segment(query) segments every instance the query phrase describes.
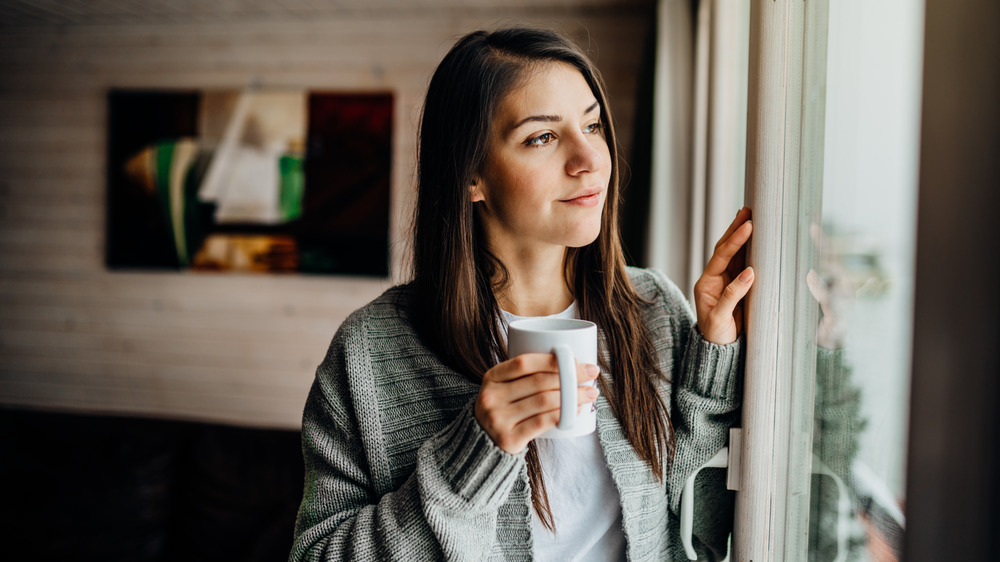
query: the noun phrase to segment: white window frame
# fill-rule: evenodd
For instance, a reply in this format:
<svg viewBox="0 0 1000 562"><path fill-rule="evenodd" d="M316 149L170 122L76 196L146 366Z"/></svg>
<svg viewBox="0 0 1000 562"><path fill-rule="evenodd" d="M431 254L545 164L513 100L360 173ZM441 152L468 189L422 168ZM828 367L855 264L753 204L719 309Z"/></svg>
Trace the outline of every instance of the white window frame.
<svg viewBox="0 0 1000 562"><path fill-rule="evenodd" d="M827 0L756 0L750 8L746 182L745 201L753 213L754 233L747 259L756 272L755 282L747 302L747 349L740 476L741 486L737 494L734 539L735 560L772 561L807 559L815 363L815 333L817 307L804 282L805 274L813 267L815 250L809 234L809 224L820 224L825 76Z"/></svg>

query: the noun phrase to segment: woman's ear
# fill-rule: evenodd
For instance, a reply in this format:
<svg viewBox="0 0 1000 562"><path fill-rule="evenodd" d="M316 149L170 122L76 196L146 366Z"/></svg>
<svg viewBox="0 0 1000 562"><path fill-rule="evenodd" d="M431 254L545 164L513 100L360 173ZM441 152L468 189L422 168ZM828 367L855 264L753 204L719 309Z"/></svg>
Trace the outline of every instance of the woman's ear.
<svg viewBox="0 0 1000 562"><path fill-rule="evenodd" d="M476 179L469 187L470 202L479 202L485 200L480 180Z"/></svg>

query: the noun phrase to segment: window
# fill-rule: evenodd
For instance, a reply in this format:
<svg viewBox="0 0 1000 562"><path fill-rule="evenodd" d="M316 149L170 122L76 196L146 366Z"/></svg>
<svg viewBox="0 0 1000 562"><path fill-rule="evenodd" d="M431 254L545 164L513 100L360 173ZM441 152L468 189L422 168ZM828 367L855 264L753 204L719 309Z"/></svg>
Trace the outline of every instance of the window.
<svg viewBox="0 0 1000 562"><path fill-rule="evenodd" d="M745 560L898 560L902 549L912 312L922 24L923 7L913 2L806 1L758 2L751 7L746 200L754 212L755 232L749 259L758 272L748 311L748 345L741 486L737 502L736 552Z"/></svg>
<svg viewBox="0 0 1000 562"><path fill-rule="evenodd" d="M650 261L684 286L690 286L737 207L733 183L753 213L755 229L748 258L758 274L749 299L747 319L747 364L741 444L731 443L740 453L734 549L737 560L780 561L899 560L905 527L905 469L912 326L923 3L910 0L871 3L860 0L780 0L752 2L701 0L695 15L685 2L662 0L658 84L674 84L658 97L652 217L673 230L652 233ZM696 19L695 62L688 72L675 45L685 43L683 17ZM676 154L663 159L664 151L677 146L678 130L691 136L690 173L680 172ZM695 94L689 108L680 107L677 82L686 80ZM678 223L688 227L683 235L674 234Z"/></svg>

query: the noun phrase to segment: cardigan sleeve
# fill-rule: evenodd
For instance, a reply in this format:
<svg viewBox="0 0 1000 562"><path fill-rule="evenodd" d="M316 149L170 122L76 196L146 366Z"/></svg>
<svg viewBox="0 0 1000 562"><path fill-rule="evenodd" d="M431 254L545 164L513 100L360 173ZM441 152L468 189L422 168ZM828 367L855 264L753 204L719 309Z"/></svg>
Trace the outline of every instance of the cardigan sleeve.
<svg viewBox="0 0 1000 562"><path fill-rule="evenodd" d="M674 375L672 415L676 444L668 482L670 507L679 519L681 493L687 477L710 459L722 448L728 445L729 429L740 425L742 370L740 366L742 339L725 346L707 342L694 327L688 333L685 356L680 369ZM693 544L700 560L723 560L727 553L727 539L733 527L735 494L726 487L726 470L709 469L700 472L695 481L693 532Z"/></svg>
<svg viewBox="0 0 1000 562"><path fill-rule="evenodd" d="M742 397L742 339L724 346L709 342L702 337L695 324L694 316L683 293L661 273L650 269L650 275L660 292L654 305L663 307L661 314L667 319L665 332L659 336L670 341L671 360L666 362L672 369L666 374L673 384L670 398L671 420L675 438L675 448L667 479L667 491L671 513L672 526L676 533L672 540L672 550L677 560L687 560L680 545L679 528L680 499L686 478L728 444L729 429L740 424ZM725 470L703 470L696 479L692 543L700 560L722 560L727 554L727 538L732 529L735 496L726 486Z"/></svg>
<svg viewBox="0 0 1000 562"><path fill-rule="evenodd" d="M297 519L290 561L391 559L396 560L456 559L485 559L496 535L497 515L524 466L523 455L511 455L496 447L474 419L470 402L450 424L421 445L413 472L398 488L384 493L373 470L373 457L384 453L372 450L372 434L379 431L378 420L359 419L356 400L374 400L378 397L358 396L350 381L371 362L364 354L346 350L345 341L352 341L350 330L360 329L356 322L346 322L332 342L327 358L320 366L305 407L302 432L305 478L303 498Z"/></svg>

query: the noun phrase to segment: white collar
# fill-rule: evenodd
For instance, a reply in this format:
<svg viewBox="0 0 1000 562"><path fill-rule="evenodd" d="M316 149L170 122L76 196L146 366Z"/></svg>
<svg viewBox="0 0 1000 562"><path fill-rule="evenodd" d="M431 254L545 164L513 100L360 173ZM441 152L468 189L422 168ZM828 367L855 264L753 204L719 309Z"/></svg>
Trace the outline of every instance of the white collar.
<svg viewBox="0 0 1000 562"><path fill-rule="evenodd" d="M501 309L501 313L504 321L508 324L513 321L526 319L537 318L577 318L577 305L575 300L563 311L552 315L535 317L522 316L518 316Z"/></svg>

